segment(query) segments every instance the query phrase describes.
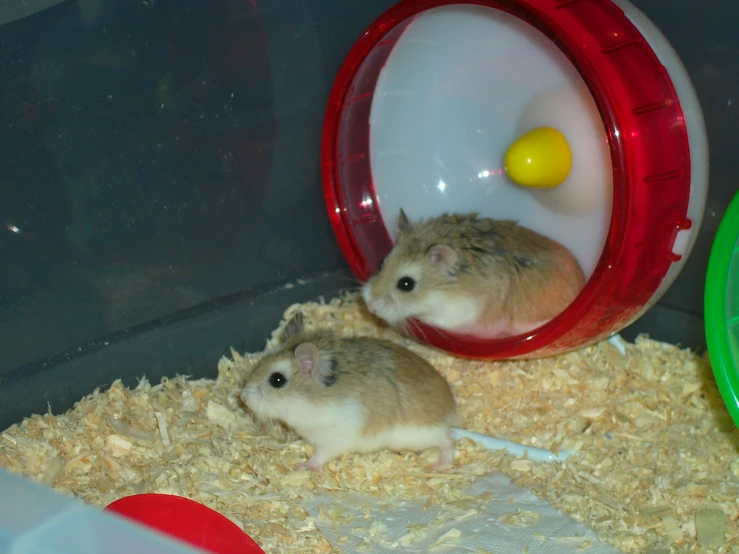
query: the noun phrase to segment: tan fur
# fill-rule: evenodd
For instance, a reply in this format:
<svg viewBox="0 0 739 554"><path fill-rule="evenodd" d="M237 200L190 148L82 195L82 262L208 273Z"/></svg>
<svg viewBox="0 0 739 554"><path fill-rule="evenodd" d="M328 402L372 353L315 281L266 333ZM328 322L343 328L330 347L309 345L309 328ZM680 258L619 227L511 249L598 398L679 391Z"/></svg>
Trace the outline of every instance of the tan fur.
<svg viewBox="0 0 739 554"><path fill-rule="evenodd" d="M292 335L278 352L267 355L258 363L248 380L253 383L261 383L268 379L277 361L288 361L294 370L286 387L269 392L283 396L298 394L316 404L328 404L343 398L355 399L366 408L366 417L362 435L371 435L398 424L421 425L452 423L455 418L455 401L447 381L426 361L407 349L388 341L364 337L340 338L328 332ZM317 347L327 371L332 371L331 365L335 364L335 384L326 386L298 373L293 353L296 347L306 341Z"/></svg>
<svg viewBox="0 0 739 554"><path fill-rule="evenodd" d="M276 351L264 355L248 376L240 397L257 417L281 420L314 445L316 449L312 457L301 466L316 471L327 461L348 451L368 452L382 448L418 450L439 447L440 457L434 469L440 469L453 463L454 449L450 426L462 423L456 412L455 401L448 383L428 362L406 349L388 341L369 338L341 338L329 332L304 333L302 313L297 313L286 326L284 344Z"/></svg>
<svg viewBox="0 0 739 554"><path fill-rule="evenodd" d="M429 294L435 291L443 291L452 299L471 298L485 307L480 326L489 325L496 321L504 322L511 335L550 320L566 308L581 291L585 283L583 272L574 256L558 242L508 220L496 220L481 217L477 214L448 214L410 224L401 212L400 233L397 241L380 270L366 285L372 288L368 295L371 299L392 298L394 302L415 302L422 306ZM399 276L408 264L421 264L421 278L412 292L399 292L396 287ZM428 252L435 245L448 245L458 256L452 267L441 267L430 262Z"/></svg>

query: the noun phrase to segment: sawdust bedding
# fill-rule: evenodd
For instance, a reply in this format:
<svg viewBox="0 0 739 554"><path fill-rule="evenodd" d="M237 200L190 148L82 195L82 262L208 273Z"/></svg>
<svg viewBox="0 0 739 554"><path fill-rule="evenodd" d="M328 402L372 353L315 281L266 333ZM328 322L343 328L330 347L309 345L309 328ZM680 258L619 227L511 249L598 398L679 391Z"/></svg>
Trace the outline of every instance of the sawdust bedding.
<svg viewBox="0 0 739 554"><path fill-rule="evenodd" d="M433 450L421 455L383 451L368 455L348 455L332 462L320 473L292 470L292 465L307 458L312 448L279 425L253 422L236 397L245 374L260 354L238 354L219 360L217 380L189 380L181 375L153 386L144 379L132 390L116 382L106 392L95 391L63 415L34 415L0 434L0 465L102 508L123 495L147 492L172 493L189 497L220 511L258 540L266 552L334 552L299 501L314 494L357 492L382 497L397 495L446 504L464 500L465 491L475 477L498 470L579 521L592 526L603 539L625 552L739 552L738 508L739 464L737 433L721 401L706 359L687 350L642 338L626 346L625 356L607 341L555 358L527 361L483 362L457 359L402 338L375 323L352 294L328 303L310 303L288 307L282 325L298 308L305 313L308 328L331 327L341 334L377 336L400 342L428 359L451 382L468 429L511 441L552 450L563 449L576 453L565 462L536 462L482 449L466 439L459 441L456 467L434 475L427 468L437 455ZM278 328L268 341L268 348L277 342ZM325 509L320 517L332 519Z"/></svg>

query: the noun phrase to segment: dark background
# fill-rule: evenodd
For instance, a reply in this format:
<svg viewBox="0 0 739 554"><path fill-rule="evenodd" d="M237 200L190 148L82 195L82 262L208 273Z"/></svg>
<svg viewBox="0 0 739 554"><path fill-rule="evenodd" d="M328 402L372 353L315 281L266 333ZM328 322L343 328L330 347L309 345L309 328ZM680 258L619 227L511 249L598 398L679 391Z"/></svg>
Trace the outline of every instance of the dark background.
<svg viewBox="0 0 739 554"><path fill-rule="evenodd" d="M329 225L323 201L319 163L320 136L327 95L341 61L362 31L394 1L349 2L336 0L79 0L65 3L0 26L0 403L0 428L36 411L65 409L95 387L122 376L129 384L144 373L153 381L177 373L214 376L217 359L230 348L258 350L288 304L332 294L353 282ZM711 242L736 185L739 84L739 3L704 1L634 1L659 27L679 53L699 94L709 133L711 176L709 199L698 242L677 281L658 304L622 334L628 338L645 331L654 338L695 348L704 349L702 310L704 279ZM282 285L303 277L308 282L290 290Z"/></svg>

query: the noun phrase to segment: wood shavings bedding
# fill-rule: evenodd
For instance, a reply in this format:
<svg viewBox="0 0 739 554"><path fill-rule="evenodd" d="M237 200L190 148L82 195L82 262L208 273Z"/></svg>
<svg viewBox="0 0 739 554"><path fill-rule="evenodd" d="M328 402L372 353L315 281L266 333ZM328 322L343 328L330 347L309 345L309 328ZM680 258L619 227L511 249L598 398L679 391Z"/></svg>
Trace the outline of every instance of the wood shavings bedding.
<svg viewBox="0 0 739 554"><path fill-rule="evenodd" d="M540 360L487 362L458 359L402 338L367 314L354 294L324 304L310 303L288 307L282 325L298 310L304 311L307 329L332 327L338 334L375 336L400 342L429 360L452 384L467 429L536 447L576 452L564 463L536 462L485 451L466 439L458 442L455 468L433 475L426 469L436 452L419 455L383 451L368 455L348 455L328 463L323 472L292 471L291 465L308 458L310 447L281 425L255 423L243 409L237 396L245 375L260 352L219 360L217 380L190 380L180 376L153 386L144 380L133 391L116 382L105 392L95 391L64 415L34 415L0 434L0 465L100 507L129 494L152 492L181 494L220 511L261 543L266 552L334 552L299 502L312 494L357 492L384 498L394 495L440 503L459 502L475 476L498 471L597 531L603 539L625 552L739 552L739 454L739 435L724 407L706 360L689 351L643 338L627 346L623 356L608 341L564 355ZM275 346L281 327L268 339L267 348Z"/></svg>

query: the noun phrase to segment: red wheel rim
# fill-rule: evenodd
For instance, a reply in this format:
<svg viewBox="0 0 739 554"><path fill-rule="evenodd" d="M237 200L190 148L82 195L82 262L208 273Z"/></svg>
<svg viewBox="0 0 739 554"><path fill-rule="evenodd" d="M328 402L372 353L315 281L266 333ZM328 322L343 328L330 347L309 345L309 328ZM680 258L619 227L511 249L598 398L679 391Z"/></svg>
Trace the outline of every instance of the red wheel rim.
<svg viewBox="0 0 739 554"><path fill-rule="evenodd" d="M197 502L179 496L163 494L140 494L122 498L108 505L106 509L155 530L214 554L264 554L263 550L247 535L225 516Z"/></svg>
<svg viewBox="0 0 739 554"><path fill-rule="evenodd" d="M367 121L376 80L396 41L413 17L428 9L458 4L484 6L512 14L547 36L570 60L588 86L601 115L607 133L613 169L613 206L609 233L598 264L584 290L571 306L548 324L527 335L498 340L484 340L463 336L451 336L415 322L411 327L414 336L453 354L477 358L507 358L551 355L601 340L629 323L655 293L672 264L681 258L671 252L677 232L692 227L687 215L690 196L690 157L688 134L678 96L668 74L646 40L618 7L608 0L487 0L405 0L384 13L357 41L344 61L330 94L322 138L322 166L325 200L334 232L351 269L361 282L368 280L393 245L375 203L359 202L360 191L375 198L369 162L369 127L360 122ZM357 188L343 187L348 182L361 183Z"/></svg>

